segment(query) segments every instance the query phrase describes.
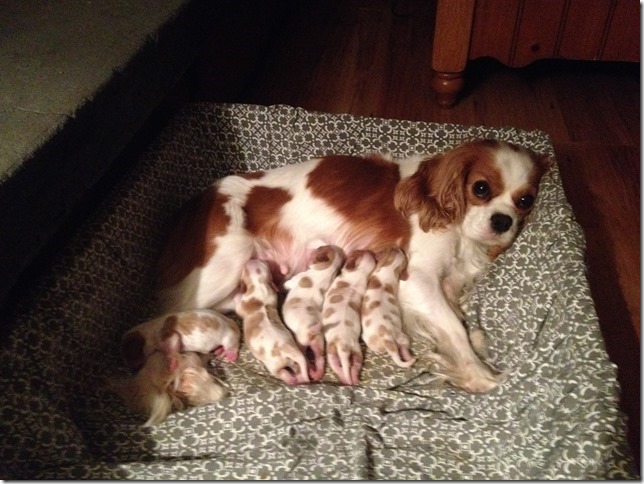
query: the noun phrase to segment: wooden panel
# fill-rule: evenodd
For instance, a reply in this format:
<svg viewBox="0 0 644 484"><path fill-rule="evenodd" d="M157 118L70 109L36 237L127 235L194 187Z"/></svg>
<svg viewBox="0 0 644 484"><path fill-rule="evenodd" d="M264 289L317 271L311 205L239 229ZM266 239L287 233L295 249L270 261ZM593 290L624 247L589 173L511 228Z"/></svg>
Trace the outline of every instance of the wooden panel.
<svg viewBox="0 0 644 484"><path fill-rule="evenodd" d="M558 54L563 58L572 59L598 60L603 39L611 9L611 0L594 0L590 2L586 0L571 0L566 16L566 21Z"/></svg>
<svg viewBox="0 0 644 484"><path fill-rule="evenodd" d="M616 0L614 4L614 8L608 32L601 56L601 60L624 61L640 62L640 5L638 0Z"/></svg>
<svg viewBox="0 0 644 484"><path fill-rule="evenodd" d="M475 9L469 58L473 59L490 56L508 65L511 61L513 40L516 30L517 19L520 8L521 0L478 0Z"/></svg>
<svg viewBox="0 0 644 484"><path fill-rule="evenodd" d="M529 0L522 2L518 30L514 44L514 52L509 65L513 67L522 67L536 60L554 57L559 33L564 24L563 19L565 3L561 0Z"/></svg>
<svg viewBox="0 0 644 484"><path fill-rule="evenodd" d="M468 57L475 0L439 0L436 12L436 22L432 61L432 68L439 72L460 72L464 71Z"/></svg>

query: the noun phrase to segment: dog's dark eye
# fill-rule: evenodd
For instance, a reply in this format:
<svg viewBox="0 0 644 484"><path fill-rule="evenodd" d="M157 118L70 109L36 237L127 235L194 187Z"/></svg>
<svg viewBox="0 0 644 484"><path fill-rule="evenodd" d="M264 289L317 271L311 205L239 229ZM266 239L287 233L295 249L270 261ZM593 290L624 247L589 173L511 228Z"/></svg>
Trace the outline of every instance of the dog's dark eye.
<svg viewBox="0 0 644 484"><path fill-rule="evenodd" d="M479 181L474 183L472 190L475 196L482 199L487 199L490 197L491 191L490 187L488 183L484 181Z"/></svg>
<svg viewBox="0 0 644 484"><path fill-rule="evenodd" d="M527 210L531 208L533 206L534 202L534 197L531 195L526 195L518 199L516 203L517 207L523 210Z"/></svg>

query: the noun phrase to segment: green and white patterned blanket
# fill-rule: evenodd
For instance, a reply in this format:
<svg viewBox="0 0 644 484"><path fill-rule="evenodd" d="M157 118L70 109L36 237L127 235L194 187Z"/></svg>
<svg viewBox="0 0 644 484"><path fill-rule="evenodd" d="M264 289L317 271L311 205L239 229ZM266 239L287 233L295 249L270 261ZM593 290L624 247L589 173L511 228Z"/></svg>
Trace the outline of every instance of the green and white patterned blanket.
<svg viewBox="0 0 644 484"><path fill-rule="evenodd" d="M340 386L328 372L324 383L289 388L269 376L244 348L237 364L223 363L216 371L231 389L231 396L215 404L174 413L159 427L140 428L143 419L128 412L118 397L105 389L105 379L127 373L119 354L119 338L130 326L156 315L152 294L153 268L168 221L183 202L225 174L273 167L331 153L356 154L377 150L397 156L440 152L469 139L493 136L555 156L545 133L315 113L286 106L268 107L201 103L185 107L112 192L104 204L59 255L11 317L15 329L0 351L0 478L189 479L569 479L637 478L625 437L625 418L619 409L615 366L608 360L585 275L583 235L566 200L556 165L545 177L533 218L511 249L501 256L474 290L466 324L482 327L488 335L492 364L509 374L506 382L489 394L473 395L451 388L434 376L422 343L413 347L420 360L408 370L395 367L388 358L367 353L360 386Z"/></svg>

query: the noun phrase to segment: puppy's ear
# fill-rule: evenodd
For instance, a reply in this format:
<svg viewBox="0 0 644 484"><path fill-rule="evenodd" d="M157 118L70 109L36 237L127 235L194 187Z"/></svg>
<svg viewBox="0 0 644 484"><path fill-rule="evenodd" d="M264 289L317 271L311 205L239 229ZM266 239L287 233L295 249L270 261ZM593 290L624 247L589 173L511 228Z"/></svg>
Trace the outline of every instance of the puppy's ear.
<svg viewBox="0 0 644 484"><path fill-rule="evenodd" d="M459 222L464 218L466 207L466 199L464 191L469 162L467 157L461 155L460 151L454 150L445 154L422 161L416 172L399 183L396 189L394 199L395 206L407 217L418 212L421 230L428 231L433 228L442 228L451 223Z"/></svg>

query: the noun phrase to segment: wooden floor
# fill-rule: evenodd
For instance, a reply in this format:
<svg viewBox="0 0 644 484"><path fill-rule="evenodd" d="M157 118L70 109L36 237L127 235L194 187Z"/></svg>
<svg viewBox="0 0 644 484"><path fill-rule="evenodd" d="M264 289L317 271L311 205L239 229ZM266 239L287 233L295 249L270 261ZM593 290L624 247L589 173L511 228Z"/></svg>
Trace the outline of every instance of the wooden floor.
<svg viewBox="0 0 644 484"><path fill-rule="evenodd" d="M630 419L629 439L639 463L640 449L640 86L639 65L556 62L541 63L519 70L508 69L493 61L477 61L468 69L466 89L459 104L451 109L437 108L430 89L434 2L419 0L318 0L290 9L288 21L279 27L279 34L266 51L264 61L243 93L230 98L216 92L211 93L212 100L267 104L284 103L312 110L414 120L495 126L512 126L528 130L541 129L551 136L562 175L565 191L587 239L588 276L609 355L618 366L618 377L622 387L622 406Z"/></svg>

